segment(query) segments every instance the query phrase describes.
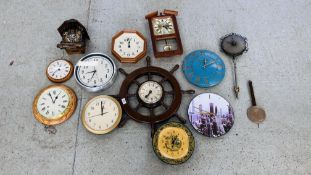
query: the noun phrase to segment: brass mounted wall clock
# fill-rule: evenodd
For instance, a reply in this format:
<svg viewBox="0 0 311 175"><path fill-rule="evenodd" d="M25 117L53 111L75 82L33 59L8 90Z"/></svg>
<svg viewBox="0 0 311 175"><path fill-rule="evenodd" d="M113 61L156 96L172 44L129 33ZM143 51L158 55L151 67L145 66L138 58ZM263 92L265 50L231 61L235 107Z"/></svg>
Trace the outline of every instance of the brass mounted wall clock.
<svg viewBox="0 0 311 175"><path fill-rule="evenodd" d="M34 116L37 120L43 124L48 125L54 125L59 124L65 121L71 117L75 110L77 105L77 98L74 91L70 88L64 85L51 85L41 90L36 96L33 103L33 112Z"/></svg>
<svg viewBox="0 0 311 175"><path fill-rule="evenodd" d="M114 98L109 96L104 95L100 95L89 100L83 109L81 118L84 126L87 130L95 134L105 134L110 132L115 128L117 127L121 119L122 114L122 110L120 105L118 101Z"/></svg>
<svg viewBox="0 0 311 175"><path fill-rule="evenodd" d="M154 55L156 58L161 57L168 57L177 55L181 55L183 53L183 49L181 40L178 28L176 16L178 15L178 11L169 10L165 10L159 14L158 11L153 12L145 16L149 23L150 32L153 46Z"/></svg>
<svg viewBox="0 0 311 175"><path fill-rule="evenodd" d="M146 55L147 49L147 42L143 35L137 31L133 30L123 30L112 37L112 54L122 63L135 63L137 62Z"/></svg>
<svg viewBox="0 0 311 175"><path fill-rule="evenodd" d="M74 67L73 66L71 62L67 60L61 59L59 59L52 62L47 66L46 73L48 79L53 82L58 83L64 82L70 79L73 74Z"/></svg>
<svg viewBox="0 0 311 175"><path fill-rule="evenodd" d="M221 47L221 51L225 53L226 55L231 56L233 62L234 68L234 86L233 88L236 98L238 98L238 96L240 89L238 85L237 74L236 58L244 53L248 51L248 47L247 38L235 33L231 33L221 38L220 47Z"/></svg>
<svg viewBox="0 0 311 175"><path fill-rule="evenodd" d="M129 74L125 72L126 71L119 67L119 71L127 77L123 82L118 96L121 102L121 105L126 114L123 120L120 124L120 127L130 118L138 122L147 123L151 125L153 136L154 130L154 125L158 123L166 120L174 116L175 116L182 122L186 121L177 115L177 111L181 103L182 94L186 93L188 94L192 94L196 91L192 90L185 91L181 90L180 86L173 74L179 67L179 65L175 65L170 71L157 67L151 66L150 57L146 57L147 62L147 66L137 69Z"/></svg>
<svg viewBox="0 0 311 175"><path fill-rule="evenodd" d="M157 130L153 138L153 147L154 151L159 158L161 160L166 163L175 165L183 163L188 160L191 156L194 150L195 146L195 141L193 136L190 130L184 125L180 123L172 122L163 125Z"/></svg>

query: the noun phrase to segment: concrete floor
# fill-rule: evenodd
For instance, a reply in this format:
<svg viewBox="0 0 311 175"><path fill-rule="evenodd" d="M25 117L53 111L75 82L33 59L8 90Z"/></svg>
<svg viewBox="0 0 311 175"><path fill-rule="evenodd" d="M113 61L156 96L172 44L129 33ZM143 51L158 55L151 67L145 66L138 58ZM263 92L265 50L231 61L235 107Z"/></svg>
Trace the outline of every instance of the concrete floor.
<svg viewBox="0 0 311 175"><path fill-rule="evenodd" d="M205 0L196 1L176 0L149 1L143 0L132 1L70 0L32 0L26 1L18 0L0 1L0 84L1 89L0 108L0 174L203 174L226 174L311 174L311 87L311 54L310 50L311 46L311 0L277 0L273 1L225 0L221 1ZM183 89L195 88L197 95L203 92L215 92L227 98L233 107L236 115L235 125L227 135L217 139L207 138L195 132L191 126L187 124L192 131L196 140L196 148L192 157L183 165L173 166L165 164L156 157L152 149L149 126L130 121L123 128L115 130L110 134L98 136L91 134L84 129L79 119L81 109L88 99L99 94L116 94L124 77L120 74L112 88L100 93L88 93L80 88L72 77L66 84L77 92L79 100L78 108L70 120L55 127L56 133L52 133L33 118L32 111L33 98L40 89L52 83L45 77L45 68L50 61L60 58L67 58L75 63L82 55L69 56L55 46L61 39L57 31L58 26L65 20L72 18L77 19L87 27L91 40L88 44L88 52L103 52L111 55L111 37L123 28L137 29L148 38L148 54L154 58L151 46L148 24L144 17L150 11L166 9L179 10L178 22L184 47L184 55L172 58L152 59L154 65L170 69L176 63L181 64L185 55L193 50L200 49L208 49L218 53L223 59L227 68L225 80L219 85L206 90L193 87L185 79L180 70L175 73ZM250 51L238 59L239 84L241 88L240 99L236 100L232 91L232 66L229 58L219 51L219 37L231 32L236 32L248 37ZM258 128L246 118L246 110L251 104L246 82L253 79L258 104L266 108L267 120ZM185 95L179 114L186 117L187 106L193 96ZM129 72L144 65L144 60L134 65L118 64Z"/></svg>

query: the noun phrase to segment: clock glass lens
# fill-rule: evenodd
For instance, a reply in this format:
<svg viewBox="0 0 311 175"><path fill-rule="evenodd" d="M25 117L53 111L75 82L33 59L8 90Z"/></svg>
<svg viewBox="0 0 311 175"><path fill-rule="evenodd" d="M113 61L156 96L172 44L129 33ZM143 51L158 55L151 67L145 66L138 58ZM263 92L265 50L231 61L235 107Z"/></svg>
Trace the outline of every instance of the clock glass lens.
<svg viewBox="0 0 311 175"><path fill-rule="evenodd" d="M184 157L188 154L189 142L189 138L186 132L181 128L171 127L167 127L160 132L159 136L158 147L160 151L161 154L165 157L172 159L179 159Z"/></svg>
<svg viewBox="0 0 311 175"><path fill-rule="evenodd" d="M174 34L175 32L175 31L172 18L170 17L167 17L163 18L156 18L152 19L152 24L155 36L156 35L161 35Z"/></svg>
<svg viewBox="0 0 311 175"><path fill-rule="evenodd" d="M78 64L77 75L77 80L82 84L85 86L90 87L95 87L104 86L113 78L115 69L111 60L103 56L97 55L92 55L94 56L85 57L87 58L82 61L81 60Z"/></svg>
<svg viewBox="0 0 311 175"><path fill-rule="evenodd" d="M89 128L96 131L106 131L115 128L120 121L121 116L120 118L121 112L120 107L116 101L111 98L109 98L105 96L100 96L92 99L88 102L85 108L84 113L84 121L88 128Z"/></svg>
<svg viewBox="0 0 311 175"><path fill-rule="evenodd" d="M53 62L48 66L47 74L48 72L48 75L54 79L62 79L66 77L70 72L72 68L70 64L67 61L63 60L57 60Z"/></svg>
<svg viewBox="0 0 311 175"><path fill-rule="evenodd" d="M154 81L146 81L139 87L138 92L139 98L144 102L148 104L153 104L157 102L161 99L163 94L163 90L162 86L158 83Z"/></svg>
<svg viewBox="0 0 311 175"><path fill-rule="evenodd" d="M144 41L138 34L134 33L124 33L119 36L119 37L115 39L114 48L113 48L115 52L117 52L121 57L126 58L134 58L136 57L144 51Z"/></svg>
<svg viewBox="0 0 311 175"><path fill-rule="evenodd" d="M67 93L63 90L61 88L57 88L53 87L46 90L40 95L37 104L37 108L39 113L44 117L48 119L56 119L62 116L62 114L64 114L68 106L69 102L69 97Z"/></svg>

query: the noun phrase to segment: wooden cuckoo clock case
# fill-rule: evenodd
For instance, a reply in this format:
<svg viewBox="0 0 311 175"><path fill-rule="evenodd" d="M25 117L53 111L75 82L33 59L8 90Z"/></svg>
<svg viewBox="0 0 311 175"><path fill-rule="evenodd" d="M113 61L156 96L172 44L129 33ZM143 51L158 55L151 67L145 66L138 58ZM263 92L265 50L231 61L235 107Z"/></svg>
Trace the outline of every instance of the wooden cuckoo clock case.
<svg viewBox="0 0 311 175"><path fill-rule="evenodd" d="M119 71L126 76L126 79L123 81L118 97L121 103L121 105L126 114L121 122L119 126L122 127L127 120L127 119L131 118L137 122L148 123L151 125L153 135L155 129L154 125L158 123L166 120L174 116L176 116L181 122L185 123L184 119L177 115L177 111L181 103L182 94L187 93L192 94L196 91L190 90L185 91L181 90L180 86L173 74L179 67L179 65L175 65L170 71L157 67L151 66L150 57L147 56L147 66L137 69L129 74L125 72L126 71L119 67Z"/></svg>
<svg viewBox="0 0 311 175"><path fill-rule="evenodd" d="M142 34L137 31L133 30L123 30L112 37L112 48L111 50L113 55L122 63L135 63L137 62L146 55L147 49L147 44L146 40L143 36Z"/></svg>
<svg viewBox="0 0 311 175"><path fill-rule="evenodd" d="M61 49L65 49L68 54L81 54L85 53L86 44L86 40L90 40L85 27L78 21L74 19L69 19L71 20L64 21L64 23L58 28L58 32L59 32L62 38L62 40L58 45L57 43L57 47Z"/></svg>
<svg viewBox="0 0 311 175"><path fill-rule="evenodd" d="M178 13L177 11L167 10L162 11L164 12L158 13L158 11L150 13L144 17L149 21L149 25L151 36L153 46L154 56L158 58L159 57L168 57L177 55L181 55L183 53L183 49L179 32L176 17Z"/></svg>

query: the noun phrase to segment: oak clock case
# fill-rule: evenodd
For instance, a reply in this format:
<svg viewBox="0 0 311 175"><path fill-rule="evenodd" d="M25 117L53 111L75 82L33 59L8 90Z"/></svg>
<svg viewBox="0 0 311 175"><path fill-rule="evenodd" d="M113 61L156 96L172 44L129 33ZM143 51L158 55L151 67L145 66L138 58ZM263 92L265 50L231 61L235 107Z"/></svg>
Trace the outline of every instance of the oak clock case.
<svg viewBox="0 0 311 175"><path fill-rule="evenodd" d="M46 74L48 79L53 82L58 83L64 82L70 79L73 73L74 68L71 62L67 60L61 59L59 59L52 62L47 66L46 70Z"/></svg>
<svg viewBox="0 0 311 175"><path fill-rule="evenodd" d="M70 88L64 85L51 85L41 90L40 91L36 96L33 103L33 112L34 116L37 120L43 124L48 125L54 125L59 124L65 121L71 117L75 110L77 105L77 98L75 92Z"/></svg>
<svg viewBox="0 0 311 175"><path fill-rule="evenodd" d="M150 124L152 129L151 135L153 135L155 130L155 124L167 120L175 115L181 122L185 123L184 119L177 115L177 111L181 103L182 94L193 94L195 90L191 90L185 91L181 90L180 86L173 74L179 67L179 65L175 65L170 71L157 67L151 66L150 57L146 57L147 62L147 66L137 69L130 73L128 73L120 67L119 71L126 76L126 79L123 81L118 97L120 99L122 108L126 114L120 124L121 128L129 118L130 118L138 122Z"/></svg>
<svg viewBox="0 0 311 175"><path fill-rule="evenodd" d="M183 49L181 40L178 28L176 16L178 15L178 11L168 10L164 10L163 12L159 13L157 12L159 11L153 12L145 16L149 23L149 27L150 31L154 54L155 58L164 57L169 57L177 55L181 55L183 53Z"/></svg>
<svg viewBox="0 0 311 175"><path fill-rule="evenodd" d="M166 163L176 165L176 164L180 164L186 162L191 156L194 150L195 146L195 141L193 136L190 130L184 125L180 123L175 122L171 122L163 125L157 130L153 138L153 148L155 153L158 157L161 160Z"/></svg>
<svg viewBox="0 0 311 175"><path fill-rule="evenodd" d="M114 36L113 35L112 42L112 54L122 63L135 63L137 62L146 55L147 49L147 42L143 35L137 31L133 30L122 30Z"/></svg>
<svg viewBox="0 0 311 175"><path fill-rule="evenodd" d="M112 85L116 78L117 74L116 66L112 58L102 53L92 53L83 57L79 60L75 66L74 74L77 82L80 85L85 89L90 92L96 92L107 89L108 88Z"/></svg>
<svg viewBox="0 0 311 175"><path fill-rule="evenodd" d="M219 137L225 134L230 131L234 123L234 118L235 120L233 109L229 102L225 99L219 95L214 93L202 93L194 98L189 105L188 112L189 120L194 129L204 136L211 137Z"/></svg>
<svg viewBox="0 0 311 175"><path fill-rule="evenodd" d="M208 88L214 86L218 84L224 79L225 73L225 65L222 59L216 54L215 53L208 50L197 50L190 53L184 58L183 65L182 69L185 76L188 81L192 84L198 87L203 88Z"/></svg>
<svg viewBox="0 0 311 175"><path fill-rule="evenodd" d="M86 41L90 39L86 29L79 21L74 19L70 19L63 22L63 23L58 29L58 31L62 38L62 40L58 45L57 43L57 47L61 49L65 49L68 54L81 54L85 53L86 47Z"/></svg>
<svg viewBox="0 0 311 175"><path fill-rule="evenodd" d="M105 134L110 132L115 128L117 127L121 119L122 114L122 110L120 105L118 101L114 98L109 96L104 95L100 95L89 100L83 109L81 118L84 126L87 130L95 134Z"/></svg>

